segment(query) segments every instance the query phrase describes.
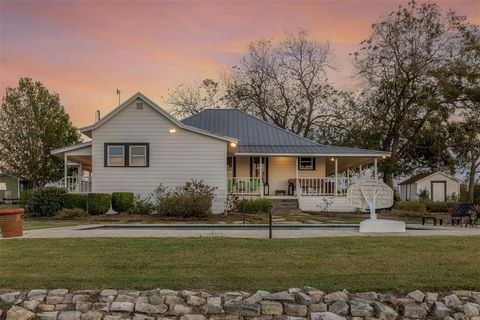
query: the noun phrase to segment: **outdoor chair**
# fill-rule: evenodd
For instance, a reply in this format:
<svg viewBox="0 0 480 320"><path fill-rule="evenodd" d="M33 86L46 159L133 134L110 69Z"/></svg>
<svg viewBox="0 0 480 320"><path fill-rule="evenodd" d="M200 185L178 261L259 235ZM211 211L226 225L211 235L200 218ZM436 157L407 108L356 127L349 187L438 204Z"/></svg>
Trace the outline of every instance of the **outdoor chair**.
<svg viewBox="0 0 480 320"><path fill-rule="evenodd" d="M470 219L470 226L473 227L474 225L478 225L480 221L480 205L476 205L478 206L473 206L472 210L474 214Z"/></svg>
<svg viewBox="0 0 480 320"><path fill-rule="evenodd" d="M466 222L465 227L472 224L471 213L472 215L472 210L475 206L471 203L460 203L455 207L453 212L451 212L451 217L450 222L453 226L458 225L456 226L461 226L463 223L463 219L467 219L467 224Z"/></svg>

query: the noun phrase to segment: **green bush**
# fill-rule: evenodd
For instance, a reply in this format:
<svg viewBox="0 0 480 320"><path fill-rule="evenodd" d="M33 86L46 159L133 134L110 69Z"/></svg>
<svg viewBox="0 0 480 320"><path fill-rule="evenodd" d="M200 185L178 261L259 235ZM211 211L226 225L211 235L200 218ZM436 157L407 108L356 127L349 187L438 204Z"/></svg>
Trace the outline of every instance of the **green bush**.
<svg viewBox="0 0 480 320"><path fill-rule="evenodd" d="M164 198L159 202L157 206L157 210L158 214L165 216L178 217L205 217L211 214L211 210L213 197L206 195L184 194L180 195L170 195Z"/></svg>
<svg viewBox="0 0 480 320"><path fill-rule="evenodd" d="M56 214L56 217L64 219L80 219L88 216L87 212L83 209L79 208L65 208L61 210Z"/></svg>
<svg viewBox="0 0 480 320"><path fill-rule="evenodd" d="M236 210L239 212L251 214L258 213L264 213L268 212L268 211L272 205L272 203L271 199L262 198L260 199L244 199L238 202L236 206Z"/></svg>
<svg viewBox="0 0 480 320"><path fill-rule="evenodd" d="M469 202L468 197L468 189L466 185L462 184L460 188L460 192L459 201L462 202ZM474 196L473 203L476 204L480 204L480 184L476 184L474 187Z"/></svg>
<svg viewBox="0 0 480 320"><path fill-rule="evenodd" d="M140 195L136 195L134 198L133 203L131 207L128 211L130 214L148 214L152 213L155 209L155 205L151 202L150 197L144 198L143 199Z"/></svg>
<svg viewBox="0 0 480 320"><path fill-rule="evenodd" d="M427 211L426 205L424 202L410 201L400 201L396 203L396 209L407 211L409 211L419 213L426 213Z"/></svg>
<svg viewBox="0 0 480 320"><path fill-rule="evenodd" d="M27 201L26 206L28 209L28 213L33 216L51 216L55 215L58 211L62 209L63 207L66 191L60 188L47 187L43 188L34 189L30 194Z"/></svg>
<svg viewBox="0 0 480 320"><path fill-rule="evenodd" d="M86 194L74 193L67 193L65 196L63 208L69 209L73 209L77 208L81 209L86 210Z"/></svg>
<svg viewBox="0 0 480 320"><path fill-rule="evenodd" d="M31 197L32 193L37 189L29 189L22 192L21 191L20 198L20 204L24 207L26 208L28 202Z"/></svg>
<svg viewBox="0 0 480 320"><path fill-rule="evenodd" d="M425 204L427 212L435 212L439 213L448 212L456 206L457 204L453 202L449 202L431 201L426 201Z"/></svg>
<svg viewBox="0 0 480 320"><path fill-rule="evenodd" d="M87 209L89 214L94 215L99 215L107 213L110 208L111 204L111 196L110 194L102 193L89 193L87 196Z"/></svg>
<svg viewBox="0 0 480 320"><path fill-rule="evenodd" d="M134 202L134 194L130 192L115 192L113 193L112 194L112 207L114 211L119 212L125 212L129 211L132 207Z"/></svg>

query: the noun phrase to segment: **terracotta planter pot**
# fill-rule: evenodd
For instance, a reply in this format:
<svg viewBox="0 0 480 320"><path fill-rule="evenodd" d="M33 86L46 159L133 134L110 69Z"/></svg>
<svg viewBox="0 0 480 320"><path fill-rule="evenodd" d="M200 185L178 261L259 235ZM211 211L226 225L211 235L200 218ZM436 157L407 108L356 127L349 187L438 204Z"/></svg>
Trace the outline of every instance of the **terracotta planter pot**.
<svg viewBox="0 0 480 320"><path fill-rule="evenodd" d="M24 209L8 209L0 210L0 227L3 238L15 237L19 237L23 235L23 219Z"/></svg>

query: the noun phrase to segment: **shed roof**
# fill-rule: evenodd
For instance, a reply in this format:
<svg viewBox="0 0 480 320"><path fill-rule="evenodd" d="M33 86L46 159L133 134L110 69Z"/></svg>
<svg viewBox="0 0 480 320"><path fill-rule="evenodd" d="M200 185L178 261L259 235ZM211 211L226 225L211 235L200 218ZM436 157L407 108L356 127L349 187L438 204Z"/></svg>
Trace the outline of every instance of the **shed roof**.
<svg viewBox="0 0 480 320"><path fill-rule="evenodd" d="M214 133L218 135L232 137L239 140L239 145L236 154L274 154L297 155L344 155L367 156L385 156L390 154L388 152L355 148L350 148L327 145L320 144L297 135L258 118L236 109L206 109L199 113L182 120L184 124Z"/></svg>
<svg viewBox="0 0 480 320"><path fill-rule="evenodd" d="M399 185L412 184L424 179L434 174L438 173L444 176L444 177L458 182L455 178L451 177L444 173L439 171L435 171L437 172L426 172L415 175L399 183Z"/></svg>

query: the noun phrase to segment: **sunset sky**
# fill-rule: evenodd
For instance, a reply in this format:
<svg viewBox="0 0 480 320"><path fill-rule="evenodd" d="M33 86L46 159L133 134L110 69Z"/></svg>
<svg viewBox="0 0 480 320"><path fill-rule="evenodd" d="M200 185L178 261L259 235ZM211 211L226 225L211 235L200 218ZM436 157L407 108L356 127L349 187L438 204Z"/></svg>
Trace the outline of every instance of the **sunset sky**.
<svg viewBox="0 0 480 320"><path fill-rule="evenodd" d="M228 1L171 1L131 2L109 1L0 1L0 83L3 97L6 87L17 85L19 77L30 77L44 83L48 89L58 93L74 124L78 126L89 125L94 119L94 110L100 109L103 115L117 105L116 88L121 90L123 100L139 90L160 104L168 89L179 83L197 81L208 77L216 79L222 68L233 65L240 59L248 43L261 37L279 39L286 31L307 30L314 39L330 41L336 55L335 64L338 69L329 76L340 89L355 89L355 82L348 54L356 49L359 42L368 36L371 24L406 1L379 0L375 1ZM464 1L436 1L445 10L451 8L468 17L471 22L480 23L480 0Z"/></svg>

